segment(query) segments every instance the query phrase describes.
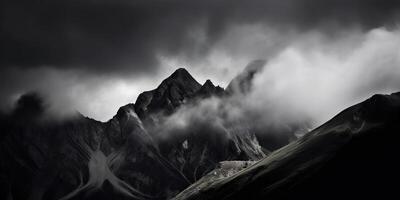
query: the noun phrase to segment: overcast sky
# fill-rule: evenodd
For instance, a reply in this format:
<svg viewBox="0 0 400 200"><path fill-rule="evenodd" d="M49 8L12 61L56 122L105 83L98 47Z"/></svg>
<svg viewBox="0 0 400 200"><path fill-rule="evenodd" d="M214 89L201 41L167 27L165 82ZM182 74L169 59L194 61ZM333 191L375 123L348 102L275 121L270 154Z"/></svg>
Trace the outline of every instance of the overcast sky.
<svg viewBox="0 0 400 200"><path fill-rule="evenodd" d="M178 67L185 67L202 84L207 78L223 87L250 62L256 59L267 59L266 68L254 83L258 86L252 96L270 102L274 100L297 98L298 101L280 101L282 107L292 106L293 110L317 116L324 108L332 110L324 115L330 115L338 109L373 93L400 90L399 34L400 1L396 0L232 0L60 0L2 0L0 4L0 88L2 109L8 109L20 95L32 91L38 91L47 99L52 110L61 114L77 110L88 116L104 121L112 117L120 106L135 101L138 94L154 88ZM303 109L309 103L317 105L314 109Z"/></svg>

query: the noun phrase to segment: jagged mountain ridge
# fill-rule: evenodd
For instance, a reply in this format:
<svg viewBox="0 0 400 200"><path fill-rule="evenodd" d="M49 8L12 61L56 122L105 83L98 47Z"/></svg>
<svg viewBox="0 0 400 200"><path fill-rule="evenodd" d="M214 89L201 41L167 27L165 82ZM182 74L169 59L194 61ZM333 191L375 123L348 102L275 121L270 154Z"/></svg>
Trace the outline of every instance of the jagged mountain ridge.
<svg viewBox="0 0 400 200"><path fill-rule="evenodd" d="M182 104L188 99L194 97L196 92L202 87L189 73L186 69L182 68L178 68L173 74L163 81L155 90L147 91L139 95L135 103L135 112L138 113L139 117L143 120L149 117L150 114L162 112L169 114Z"/></svg>
<svg viewBox="0 0 400 200"><path fill-rule="evenodd" d="M173 130L181 134L172 134L167 137L158 137L160 130L155 128L161 123L163 119L178 110L181 105L195 104L200 100L214 96L221 97L225 94L222 88L213 84L209 79L201 86L185 69L181 68L176 70L173 74L162 82L156 89L142 93L138 98L135 104L135 109L140 115L145 127L149 130L150 134L158 139L157 143L161 153L177 168L180 169L187 179L191 182L195 181L201 177L206 173L214 169L220 161L225 160L239 159L246 160L256 160L265 156L265 152L261 148L255 135L244 129L236 130L232 127L227 126L223 128L211 126L202 122L194 122L193 126L202 128L191 128L184 130Z"/></svg>
<svg viewBox="0 0 400 200"><path fill-rule="evenodd" d="M344 110L332 119L304 136L298 140L278 150L251 166L229 177L206 178L197 182L178 195L175 200L207 200L266 199L376 199L392 199L399 195L393 182L399 178L397 152L397 144L399 140L400 122L400 92L389 95L376 95L361 103Z"/></svg>
<svg viewBox="0 0 400 200"><path fill-rule="evenodd" d="M220 96L224 94L224 89L219 86L215 86L209 79L202 85L195 80L192 76L187 70L183 68L179 68L161 83L156 89L149 91L144 92L139 95L134 105L135 111L137 113L141 120L145 121L151 118L151 114L170 114L176 110L179 106L188 102L188 101L192 101L213 96Z"/></svg>
<svg viewBox="0 0 400 200"><path fill-rule="evenodd" d="M129 104L121 107L112 119L104 123L78 115L67 120L58 122L35 120L41 118L41 113L34 102L27 109L17 110L17 115L13 116L6 115L2 116L0 125L2 130L0 158L7 161L0 165L0 173L1 199L108 199L112 198L125 199L166 199L173 196L206 173L212 170L220 161L235 159L259 159L265 155L258 144L257 139L250 133L239 134L237 130L224 131L222 135L215 135L215 129L204 130L208 134L202 134L195 132L186 133L181 137L166 141L155 141L151 133L147 131L146 123L151 115L159 116L171 114L183 104L216 95L223 95L224 91L218 86L214 86L209 80L202 86L184 69L178 69L154 90L145 92L139 96L135 104Z"/></svg>

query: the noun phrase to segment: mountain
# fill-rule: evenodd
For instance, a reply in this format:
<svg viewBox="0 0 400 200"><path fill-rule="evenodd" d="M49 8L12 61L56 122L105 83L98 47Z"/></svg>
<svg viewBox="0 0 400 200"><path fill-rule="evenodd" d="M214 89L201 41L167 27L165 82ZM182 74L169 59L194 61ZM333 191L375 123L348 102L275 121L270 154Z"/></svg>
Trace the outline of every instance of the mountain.
<svg viewBox="0 0 400 200"><path fill-rule="evenodd" d="M128 104L121 107L113 118L104 123L79 115L57 120L46 116L46 107L39 95L32 93L21 97L12 113L0 115L0 160L0 199L32 199L36 200L69 199L169 199L213 169L223 160L258 160L264 157L266 153L258 143L257 138L246 128L233 126L211 127L204 123L201 129L195 127L196 122L186 129L180 131L181 134L160 139L155 131L162 119L171 115L184 105L195 104L199 100L224 94L224 90L208 81L201 85L183 68L177 70L160 84L156 89L142 93L134 104Z"/></svg>
<svg viewBox="0 0 400 200"><path fill-rule="evenodd" d="M395 182L399 179L399 163L397 146L399 140L400 124L400 92L389 95L375 95L363 102L346 109L324 124L297 140L273 152L268 156L252 165L237 172L226 176L213 176L209 174L176 196L174 200L187 200L200 199L204 200L237 199L391 199L395 199L398 194Z"/></svg>
<svg viewBox="0 0 400 200"><path fill-rule="evenodd" d="M219 86L215 86L211 81L211 80L208 79L196 93L196 96L203 98L205 98L213 96L213 95L218 96L222 96L224 93L224 89Z"/></svg>
<svg viewBox="0 0 400 200"><path fill-rule="evenodd" d="M149 91L143 93L139 95L135 103L135 110L138 114L141 119L145 119L149 117L149 115L156 113L164 113L169 114L175 110L178 107L186 102L189 98L193 97L198 90L202 87L189 73L185 68L179 68L171 75L160 84L156 89Z"/></svg>
<svg viewBox="0 0 400 200"><path fill-rule="evenodd" d="M223 127L217 127L209 126L205 123L201 123L196 126L189 126L189 130L178 130L169 136L156 141L162 155L171 162L171 164L181 171L190 182L194 182L218 166L219 162L227 160L251 160L255 161L263 158L267 154L259 144L255 135L249 132L245 129L235 129L232 127L227 126Z"/></svg>
<svg viewBox="0 0 400 200"><path fill-rule="evenodd" d="M241 94L243 95L251 91L252 87L252 83L254 76L258 73L262 71L267 61L263 60L254 60L245 67L245 69L234 78L231 81L228 85L225 91L229 94Z"/></svg>
<svg viewBox="0 0 400 200"><path fill-rule="evenodd" d="M242 160L257 160L263 158L266 153L259 144L257 139L254 134L247 129L242 127L234 127L231 125L212 126L208 122L200 121L195 121L185 129L174 129L166 133L163 124L169 117L183 106L196 106L198 101L215 96L220 97L224 95L224 90L220 87L214 85L209 79L201 86L185 69L179 68L173 74L163 81L156 89L140 94L135 104L135 111L140 114L145 127L156 141L161 153L174 167L180 171L189 182L193 182L199 179L206 173L214 169L220 161L241 159Z"/></svg>
<svg viewBox="0 0 400 200"><path fill-rule="evenodd" d="M266 140L266 146L259 142L260 138L253 129L240 121L212 123L214 118L193 119L181 127L164 126L168 120L178 120L175 115L188 111L201 116L197 107L204 101L218 100L226 104L235 94L214 85L209 79L202 86L184 69L178 69L155 89L141 94L135 102L121 107L113 118L104 123L85 117L78 113L66 119L54 119L46 114L46 105L37 93L24 94L17 102L12 113L0 113L0 199L32 200L73 199L147 199L161 200L173 198L177 200L184 199L292 199L296 198L307 199L370 198L387 199L396 194L395 184L388 184L387 180L396 181L398 176L397 151L398 133L400 129L400 93L389 95L376 95L366 101L345 110L326 123L297 140L271 153L264 148L268 146L280 146L286 142L276 144L274 140ZM251 81L255 74L250 76L240 75L249 87L243 87L251 90ZM247 95L242 89L240 95Z"/></svg>
<svg viewBox="0 0 400 200"><path fill-rule="evenodd" d="M2 161L0 167L0 175L1 199L107 199L111 197L121 199L164 199L168 192L175 193L185 187L188 183L180 173L175 169L162 157L152 139L142 125L139 119L133 110L133 105L128 105L121 108L115 117L105 123L99 122L79 115L63 121L56 121L38 120L40 116L25 115L24 112L17 112L16 115L6 116L2 119L0 125L2 132L0 144L0 157ZM32 117L36 121L28 123Z"/></svg>

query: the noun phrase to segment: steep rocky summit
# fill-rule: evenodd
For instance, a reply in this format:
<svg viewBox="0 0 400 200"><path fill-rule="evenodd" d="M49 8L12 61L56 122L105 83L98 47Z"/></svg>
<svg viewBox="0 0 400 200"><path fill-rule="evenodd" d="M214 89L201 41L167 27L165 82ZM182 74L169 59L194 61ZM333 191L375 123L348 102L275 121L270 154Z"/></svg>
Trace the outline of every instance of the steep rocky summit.
<svg viewBox="0 0 400 200"><path fill-rule="evenodd" d="M135 104L135 110L138 114L140 118L144 119L153 113L164 112L168 114L172 112L179 106L186 102L189 99L194 96L197 91L201 88L201 84L200 84L191 76L187 70L183 68L179 68L171 75L160 84L156 89L149 91L143 93L139 95Z"/></svg>

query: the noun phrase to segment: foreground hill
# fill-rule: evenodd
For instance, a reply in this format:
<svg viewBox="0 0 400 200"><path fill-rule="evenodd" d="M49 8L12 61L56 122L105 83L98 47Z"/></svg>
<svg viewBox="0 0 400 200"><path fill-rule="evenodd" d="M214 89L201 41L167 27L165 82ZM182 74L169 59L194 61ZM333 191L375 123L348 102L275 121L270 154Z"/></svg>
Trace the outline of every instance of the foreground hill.
<svg viewBox="0 0 400 200"><path fill-rule="evenodd" d="M399 176L399 165L398 148L400 128L400 92L389 95L376 95L361 103L353 106L340 113L332 119L294 142L274 152L267 157L251 166L240 171L233 175L213 178L203 178L179 194L173 199L180 200L267 199L397 199L399 195L397 191L397 183Z"/></svg>

